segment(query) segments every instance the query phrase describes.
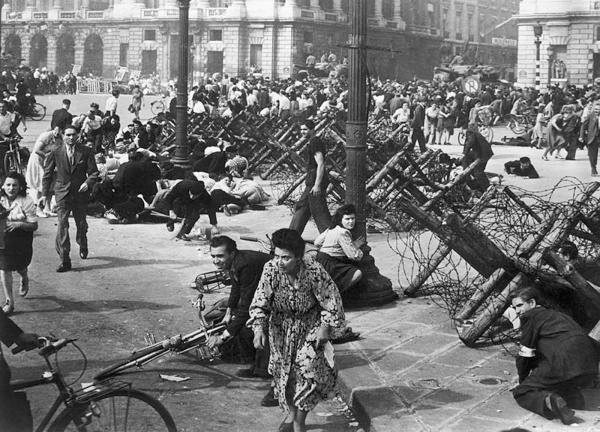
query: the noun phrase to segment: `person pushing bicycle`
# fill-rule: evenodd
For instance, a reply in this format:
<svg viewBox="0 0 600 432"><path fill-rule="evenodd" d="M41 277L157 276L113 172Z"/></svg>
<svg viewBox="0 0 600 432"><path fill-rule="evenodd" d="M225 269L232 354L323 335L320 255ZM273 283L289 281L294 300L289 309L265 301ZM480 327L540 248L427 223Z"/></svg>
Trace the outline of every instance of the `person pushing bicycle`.
<svg viewBox="0 0 600 432"><path fill-rule="evenodd" d="M15 417L15 399L9 385L11 376L10 369L3 356L1 347L0 349L0 431L7 432L19 432L22 430L18 423L19 419ZM20 348L27 349L32 349L38 346L38 335L31 333L24 333L0 308L0 341L8 347L16 343Z"/></svg>

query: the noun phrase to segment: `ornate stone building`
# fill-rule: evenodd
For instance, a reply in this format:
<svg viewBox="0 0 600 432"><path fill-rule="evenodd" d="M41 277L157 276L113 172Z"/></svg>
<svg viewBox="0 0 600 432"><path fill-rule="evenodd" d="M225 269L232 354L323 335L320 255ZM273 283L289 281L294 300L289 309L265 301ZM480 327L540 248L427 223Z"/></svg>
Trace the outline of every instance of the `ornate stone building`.
<svg viewBox="0 0 600 432"><path fill-rule="evenodd" d="M527 86L534 86L536 73L536 39L534 29L537 25L540 54L540 77L542 86L555 83L562 84L586 85L596 78L600 77L600 0L522 0L518 18L518 83Z"/></svg>
<svg viewBox="0 0 600 432"><path fill-rule="evenodd" d="M442 0L440 27L442 36L445 42L442 47L442 55L447 59L458 54L463 55L469 63L501 65L514 68L517 58L517 29L515 24L510 18L518 12L518 0Z"/></svg>
<svg viewBox="0 0 600 432"><path fill-rule="evenodd" d="M81 66L83 72L112 78L120 65L146 74L158 73L163 80L176 76L179 40L178 29L178 1L171 0L4 0L1 31L3 51L34 67L45 66L60 73L70 70L74 64ZM350 30L348 16L350 0L192 0L190 8L190 66L194 77L217 72L242 75L254 70L271 77L286 77L293 73L295 65L303 65L307 56L312 54L319 58L323 53L334 52L340 61L347 53L345 46ZM442 29L444 4L453 5L478 2L471 0L459 1L449 0L371 0L369 4L369 46L379 48L368 52L369 74L383 78L409 79L414 77L431 78L433 67L439 64L444 37ZM451 30L448 37L461 46L467 35L478 33L474 30ZM472 23L467 13L463 26L470 27Z"/></svg>

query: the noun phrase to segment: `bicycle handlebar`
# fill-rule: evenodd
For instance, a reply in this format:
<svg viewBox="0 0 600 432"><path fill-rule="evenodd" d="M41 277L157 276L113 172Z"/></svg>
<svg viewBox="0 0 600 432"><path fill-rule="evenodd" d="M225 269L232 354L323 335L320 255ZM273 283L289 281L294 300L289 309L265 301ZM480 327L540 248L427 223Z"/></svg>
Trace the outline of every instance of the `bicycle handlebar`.
<svg viewBox="0 0 600 432"><path fill-rule="evenodd" d="M39 348L39 355L46 357L57 352L69 344L74 342L78 339L56 339L49 337L38 337L38 346L17 346L10 351L14 354L17 354L23 351L30 351L36 348Z"/></svg>

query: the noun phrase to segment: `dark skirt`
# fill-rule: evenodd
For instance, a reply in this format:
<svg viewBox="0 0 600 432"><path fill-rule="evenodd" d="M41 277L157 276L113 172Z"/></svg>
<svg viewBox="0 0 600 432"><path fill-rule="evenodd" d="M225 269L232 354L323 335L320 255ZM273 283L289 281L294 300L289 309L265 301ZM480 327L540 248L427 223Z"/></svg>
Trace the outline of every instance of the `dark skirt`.
<svg viewBox="0 0 600 432"><path fill-rule="evenodd" d="M316 259L325 269L336 284L340 292L340 293L346 291L350 286L354 274L358 268L354 262L347 258L340 258L334 257L322 252L318 252Z"/></svg>
<svg viewBox="0 0 600 432"><path fill-rule="evenodd" d="M0 270L15 271L25 269L31 263L32 257L33 232L16 229L16 230L5 233L5 248L0 250Z"/></svg>

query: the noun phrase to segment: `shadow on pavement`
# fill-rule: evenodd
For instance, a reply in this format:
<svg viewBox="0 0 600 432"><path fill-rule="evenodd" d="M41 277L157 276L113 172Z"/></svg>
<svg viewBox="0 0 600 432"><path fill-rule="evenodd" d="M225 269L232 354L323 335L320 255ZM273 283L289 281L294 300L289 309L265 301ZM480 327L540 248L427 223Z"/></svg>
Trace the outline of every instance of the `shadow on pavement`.
<svg viewBox="0 0 600 432"><path fill-rule="evenodd" d="M61 311L76 312L101 312L115 310L131 310L135 311L144 310L162 310L177 309L181 307L178 303L173 305L134 300L96 300L74 301L54 296L32 296L31 299L49 301L59 305L55 308L37 309L34 313L57 312Z"/></svg>
<svg viewBox="0 0 600 432"><path fill-rule="evenodd" d="M140 259L133 260L129 259L112 256L89 256L86 262L99 261L105 261L104 263L87 265L80 267L74 266L71 271L76 272L124 267L147 265L169 265L174 264L178 266L173 269L183 268L181 269L187 268L191 265L197 264L197 260L170 260L150 259L146 260Z"/></svg>

